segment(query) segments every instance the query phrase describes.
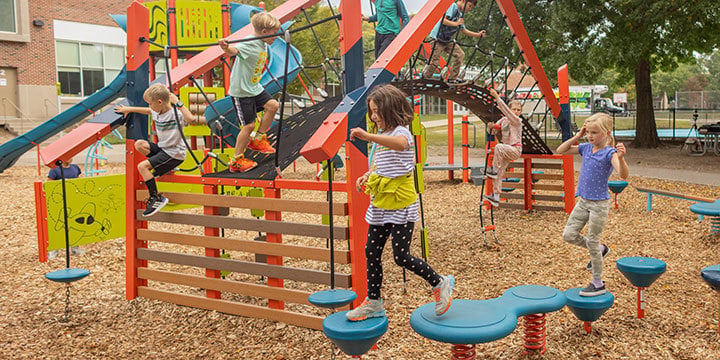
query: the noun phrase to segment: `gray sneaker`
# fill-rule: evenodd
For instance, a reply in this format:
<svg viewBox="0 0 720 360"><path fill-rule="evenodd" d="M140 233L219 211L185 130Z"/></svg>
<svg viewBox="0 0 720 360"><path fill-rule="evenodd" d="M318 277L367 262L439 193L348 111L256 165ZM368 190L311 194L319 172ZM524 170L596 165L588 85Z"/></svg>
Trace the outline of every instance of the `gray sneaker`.
<svg viewBox="0 0 720 360"><path fill-rule="evenodd" d="M451 274L446 276L442 276L442 280L440 284L439 284L433 288L433 293L436 301L435 312L437 316L443 315L449 308L451 304L452 300L452 292L454 287L455 281L454 277Z"/></svg>
<svg viewBox="0 0 720 360"><path fill-rule="evenodd" d="M579 291L579 295L584 297L588 297L597 296L607 293L604 281L602 285L603 286L597 287L591 282L588 286L583 289Z"/></svg>
<svg viewBox="0 0 720 360"><path fill-rule="evenodd" d="M362 304L358 307L354 309L347 312L346 315L347 319L351 321L360 321L375 317L385 317L386 315L382 299L374 300L366 297Z"/></svg>
<svg viewBox="0 0 720 360"><path fill-rule="evenodd" d="M496 179L498 178L498 174L494 167L490 166L492 167L488 167L486 171L486 177L492 179Z"/></svg>

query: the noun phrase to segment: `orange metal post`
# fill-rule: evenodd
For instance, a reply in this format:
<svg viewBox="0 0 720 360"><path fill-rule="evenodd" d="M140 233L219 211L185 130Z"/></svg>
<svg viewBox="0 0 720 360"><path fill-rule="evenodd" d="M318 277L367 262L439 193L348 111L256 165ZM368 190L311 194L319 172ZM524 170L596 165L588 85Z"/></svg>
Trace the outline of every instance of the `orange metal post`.
<svg viewBox="0 0 720 360"><path fill-rule="evenodd" d="M178 44L177 38L176 19L176 4L175 0L167 0L167 9L168 31L168 37L170 42L169 46L174 46ZM171 49L170 52L171 60L171 64L172 68L178 67L178 54L177 49ZM166 69L166 71L170 72L170 69Z"/></svg>
<svg viewBox="0 0 720 360"><path fill-rule="evenodd" d="M563 185L564 211L570 215L575 204L574 172L574 162L573 155L562 155L563 165L563 175L564 187Z"/></svg>
<svg viewBox="0 0 720 360"><path fill-rule="evenodd" d="M644 318L645 314L645 305L644 292L645 288L643 287L638 287L637 296L637 311L638 309L637 316L639 318Z"/></svg>
<svg viewBox="0 0 720 360"><path fill-rule="evenodd" d="M38 237L38 247L39 261L43 263L47 262L47 248L48 244L47 223L47 215L45 194L43 188L43 181L36 181L34 184L35 195L36 213L36 222Z"/></svg>
<svg viewBox="0 0 720 360"><path fill-rule="evenodd" d="M137 165L143 157L135 152L134 145L134 140L127 140L126 143L126 299L131 300L137 297L137 290L138 286L147 286L147 280L138 278L137 271L138 267L147 267L147 261L138 259L137 254L137 248L147 248L147 242L137 239L137 229L142 228L147 228L147 222L136 220L136 210L142 208L142 202L136 198L136 189L145 188L137 170Z"/></svg>
<svg viewBox="0 0 720 360"><path fill-rule="evenodd" d="M205 273L206 277L215 278L221 278L220 269L206 269ZM204 232L205 236L219 236L221 231L217 228L205 227ZM204 215L218 215L219 211L218 207L210 206L204 206ZM209 248L205 248L205 256L212 257L220 257L220 249ZM203 188L203 194L217 194L218 192L217 186L213 185L205 185ZM221 298L221 292L214 290L206 290L206 297L210 298L219 299ZM205 162L205 165L210 165L210 162ZM206 171L209 166L206 166L205 172Z"/></svg>
<svg viewBox="0 0 720 360"><path fill-rule="evenodd" d="M523 156L524 166L524 210L532 210L532 159Z"/></svg>
<svg viewBox="0 0 720 360"><path fill-rule="evenodd" d="M347 186L349 210L348 216L350 236L351 270L352 288L358 296L357 300L352 303L354 307L358 307L367 295L367 281L365 247L367 236L368 225L365 221L365 214L369 204L369 197L363 193L357 191L356 186ZM346 142L346 154L347 184L355 184L358 178L368 171L367 156L360 151L357 147L350 142Z"/></svg>
<svg viewBox="0 0 720 360"><path fill-rule="evenodd" d="M453 101L447 100L446 104L447 108L448 120L448 164L453 166L454 162L454 128ZM448 180L454 180L454 174L453 170L448 170Z"/></svg>
<svg viewBox="0 0 720 360"><path fill-rule="evenodd" d="M281 198L281 189L264 188L265 198ZM268 243L282 243L282 234L276 234L266 233L266 239ZM277 211L265 211L265 216L266 220L272 220L281 221L281 212ZM273 256L267 255L267 264L272 265L283 265L283 259L279 256ZM268 307L275 309L284 309L284 303L283 301L268 299ZM283 287L283 279L267 277L267 282L268 286Z"/></svg>
<svg viewBox="0 0 720 360"><path fill-rule="evenodd" d="M469 183L469 141L468 126L469 124L468 115L463 115L462 120L462 174L463 183Z"/></svg>

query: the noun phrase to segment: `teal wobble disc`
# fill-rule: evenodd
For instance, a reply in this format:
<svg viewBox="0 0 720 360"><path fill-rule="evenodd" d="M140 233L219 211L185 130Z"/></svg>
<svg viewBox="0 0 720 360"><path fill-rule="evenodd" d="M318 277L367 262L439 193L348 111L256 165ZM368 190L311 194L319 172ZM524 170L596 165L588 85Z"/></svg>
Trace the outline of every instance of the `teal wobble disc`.
<svg viewBox="0 0 720 360"><path fill-rule="evenodd" d="M49 280L56 282L64 283L68 283L76 281L81 279L89 275L90 271L86 269L78 268L67 268L65 269L57 270L46 274L45 277Z"/></svg>
<svg viewBox="0 0 720 360"><path fill-rule="evenodd" d="M663 261L655 258L645 257L625 257L617 260L616 265L619 271L636 287L648 287L666 271L666 263Z"/></svg>
<svg viewBox="0 0 720 360"><path fill-rule="evenodd" d="M357 298L357 295L354 291L342 289L331 289L327 290L316 292L308 296L308 301L314 305L323 308L330 308L332 309L341 307L349 304Z"/></svg>
<svg viewBox="0 0 720 360"><path fill-rule="evenodd" d="M620 193L628 186L628 182L624 180L614 180L608 182L608 186L611 191L616 194Z"/></svg>
<svg viewBox="0 0 720 360"><path fill-rule="evenodd" d="M614 297L612 293L608 292L599 296L585 297L579 295L581 288L573 288L565 291L564 293L567 299L567 306L579 320L593 322L600 318L614 303Z"/></svg>

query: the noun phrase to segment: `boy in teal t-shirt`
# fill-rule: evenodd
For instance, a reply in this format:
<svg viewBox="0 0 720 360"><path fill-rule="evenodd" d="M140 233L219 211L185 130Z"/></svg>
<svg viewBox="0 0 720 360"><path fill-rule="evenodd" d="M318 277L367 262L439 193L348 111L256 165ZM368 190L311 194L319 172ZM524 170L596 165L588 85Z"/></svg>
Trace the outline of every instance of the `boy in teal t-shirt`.
<svg viewBox="0 0 720 360"><path fill-rule="evenodd" d="M219 46L228 56L237 56L231 72L229 92L241 129L237 137L234 156L229 165L230 172L245 172L257 166L256 162L244 157L245 148L267 154L273 154L275 150L267 139L266 133L269 129L279 106L278 102L259 84L264 69L268 53L267 46L273 42L276 37L265 38L242 42L231 47L225 39L218 40ZM254 30L254 37L277 34L281 25L280 21L272 15L266 12L254 14L251 20ZM256 134L251 137L255 126L256 113L265 110Z"/></svg>
<svg viewBox="0 0 720 360"><path fill-rule="evenodd" d="M394 39L403 27L408 24L409 20L406 8L402 0L375 0L376 14L369 17L363 17L364 20L371 22L377 22L375 40L375 57L377 58L389 45Z"/></svg>

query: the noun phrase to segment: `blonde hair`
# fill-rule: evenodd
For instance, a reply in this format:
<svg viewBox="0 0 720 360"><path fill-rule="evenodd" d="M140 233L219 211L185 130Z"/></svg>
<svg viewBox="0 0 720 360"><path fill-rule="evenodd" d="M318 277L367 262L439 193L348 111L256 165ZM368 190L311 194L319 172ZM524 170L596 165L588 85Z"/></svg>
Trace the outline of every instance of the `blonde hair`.
<svg viewBox="0 0 720 360"><path fill-rule="evenodd" d="M508 107L511 108L514 106L512 105L518 105L522 110L523 105L521 101L519 100L512 100L508 102Z"/></svg>
<svg viewBox="0 0 720 360"><path fill-rule="evenodd" d="M169 102L170 98L170 92L167 87L159 83L156 83L147 88L143 95L144 98L152 101L159 100L165 102Z"/></svg>
<svg viewBox="0 0 720 360"><path fill-rule="evenodd" d="M594 125L598 127L600 131L607 135L606 141L606 145L614 146L615 144L614 138L611 136L613 122L612 117L605 113L597 113L585 119L585 125Z"/></svg>
<svg viewBox="0 0 720 360"><path fill-rule="evenodd" d="M260 33L266 31L279 30L281 26L280 21L276 17L271 14L267 12L261 12L254 14L251 18L251 22L256 33Z"/></svg>

